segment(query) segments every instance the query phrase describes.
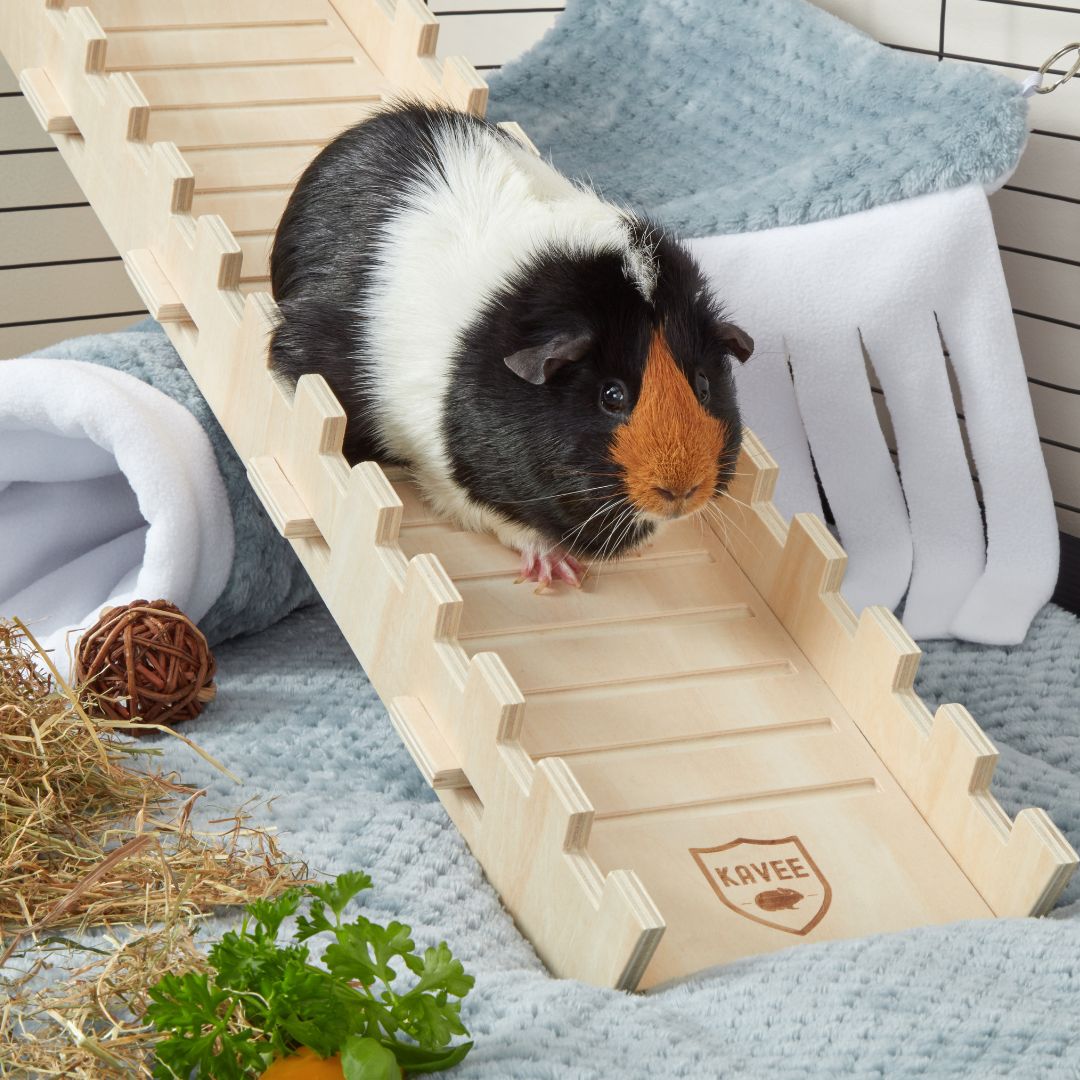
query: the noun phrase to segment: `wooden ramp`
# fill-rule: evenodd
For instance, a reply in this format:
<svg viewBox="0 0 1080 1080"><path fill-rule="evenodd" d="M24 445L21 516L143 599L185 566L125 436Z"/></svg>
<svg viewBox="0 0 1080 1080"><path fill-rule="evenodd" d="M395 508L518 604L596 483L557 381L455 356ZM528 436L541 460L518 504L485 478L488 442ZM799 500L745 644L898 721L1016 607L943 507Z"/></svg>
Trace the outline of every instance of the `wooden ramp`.
<svg viewBox="0 0 1080 1080"><path fill-rule="evenodd" d="M972 917L1037 914L1048 911L1076 866L1076 855L1042 810L1024 810L1013 823L987 791L997 752L964 709L950 704L932 716L911 689L920 652L888 611L873 608L857 620L838 593L845 557L820 521L805 515L786 525L769 501L777 469L750 435L721 522L680 523L643 555L590 574L583 590L542 596L514 583L518 559L495 543L433 518L407 480L367 462L350 469L341 454L344 414L320 377L306 376L292 394L270 377L266 348L276 309L266 290L270 237L295 179L323 143L389 96L404 91L482 113L487 89L464 60L434 60L436 23L417 0L92 0L87 8L50 0L6 0L0 11L0 47L120 252L151 312L160 319L235 446L271 516L295 548L390 711L394 724L521 927L554 973L621 988L644 987L715 964L787 946Z"/></svg>

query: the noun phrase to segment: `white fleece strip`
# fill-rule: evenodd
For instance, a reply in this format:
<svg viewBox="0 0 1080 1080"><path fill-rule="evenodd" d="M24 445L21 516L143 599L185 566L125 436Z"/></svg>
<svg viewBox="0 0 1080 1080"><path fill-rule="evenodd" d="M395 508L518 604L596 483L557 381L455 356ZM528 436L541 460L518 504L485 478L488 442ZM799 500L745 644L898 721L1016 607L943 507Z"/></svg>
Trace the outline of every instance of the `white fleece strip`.
<svg viewBox="0 0 1080 1080"><path fill-rule="evenodd" d="M988 539L985 570L950 626L957 637L995 644L1015 644L1022 640L1033 617L1053 593L1061 554L1056 515L988 202L978 189L964 189L956 201L963 200L964 218L955 217L949 243L954 252L951 303L939 311L942 332L959 384L968 435L982 491Z"/></svg>
<svg viewBox="0 0 1080 1080"><path fill-rule="evenodd" d="M1022 640L1033 616L1052 593L1058 562L1058 531L986 196L975 184L822 222L740 235L700 238L690 245L740 324L767 347L739 376L744 416L782 466L777 502L785 514L819 507L808 481L807 438L850 562L842 591L857 610L868 602L896 606L907 588L905 623L915 637L957 637L1004 645ZM903 489L902 493L876 419L861 354L860 333L880 380L896 436ZM986 540L962 444L935 318L950 350L986 511ZM801 420L792 414L790 391L780 385L775 340L786 342Z"/></svg>

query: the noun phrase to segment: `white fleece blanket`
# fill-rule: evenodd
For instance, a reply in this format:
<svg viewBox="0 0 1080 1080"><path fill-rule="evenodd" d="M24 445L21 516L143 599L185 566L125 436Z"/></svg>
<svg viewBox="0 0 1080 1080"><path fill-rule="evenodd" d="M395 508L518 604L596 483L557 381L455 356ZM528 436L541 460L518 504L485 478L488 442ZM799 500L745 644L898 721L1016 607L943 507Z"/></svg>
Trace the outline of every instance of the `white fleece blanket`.
<svg viewBox="0 0 1080 1080"><path fill-rule="evenodd" d="M208 436L193 416L173 399L126 373L79 361L35 358L0 362L0 613L24 620L66 675L78 632L94 622L103 607L144 599L168 598L195 621L205 615L225 586L233 560L234 534L226 493Z"/></svg>
<svg viewBox="0 0 1080 1080"><path fill-rule="evenodd" d="M755 337L755 355L736 374L745 420L782 464L775 501L784 515L822 509L814 471L815 465L850 561L843 591L856 611L873 602L896 607L905 597L904 624L916 639L952 637L999 645L1021 642L1033 617L1053 592L1058 565L1057 525L986 195L974 184L824 221L694 240L690 244L738 323ZM877 415L863 351L870 357L894 432L899 478ZM985 527L956 412L942 341L954 371L985 516Z"/></svg>

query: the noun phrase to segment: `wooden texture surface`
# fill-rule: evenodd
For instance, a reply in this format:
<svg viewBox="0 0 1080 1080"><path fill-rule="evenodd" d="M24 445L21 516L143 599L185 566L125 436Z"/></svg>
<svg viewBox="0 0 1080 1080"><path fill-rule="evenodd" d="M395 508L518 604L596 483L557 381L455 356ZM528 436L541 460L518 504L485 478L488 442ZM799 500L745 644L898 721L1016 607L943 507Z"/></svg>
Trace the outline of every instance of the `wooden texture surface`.
<svg viewBox="0 0 1080 1080"><path fill-rule="evenodd" d="M641 556L588 574L583 588L542 596L514 583L518 560L498 544L434 518L405 476L365 462L350 469L341 453L345 415L320 376L305 376L292 392L267 371L266 347L276 308L261 286L266 243L296 174L342 117L326 103L364 110L383 95L408 90L481 110L483 86L463 62L438 60L432 18L416 0L297 3L293 17L320 32L294 36L295 53L277 32L292 8L266 3L245 35L227 33L253 10L237 1L177 4L170 19L202 12L217 67L202 66L195 44L155 37L180 34L156 3L115 0L64 10L37 0L13 0L0 10L0 47L34 90L40 113L152 311L156 311L240 456L275 522L296 550L388 708L396 728L520 925L555 973L615 987L649 986L721 962L794 944L973 917L1042 913L1053 903L1075 865L1075 855L1042 811L1026 810L1012 823L988 792L996 752L962 707L946 705L933 717L911 689L919 652L887 611L870 608L857 620L837 592L845 558L822 524L810 517L784 523L769 500L777 470L749 433L731 497L721 501L717 518L675 525ZM275 71L318 72L305 99L302 79L257 81L272 49ZM253 108L260 122L233 147L238 108ZM148 138L165 123L188 149ZM174 66L207 81L155 80Z"/></svg>

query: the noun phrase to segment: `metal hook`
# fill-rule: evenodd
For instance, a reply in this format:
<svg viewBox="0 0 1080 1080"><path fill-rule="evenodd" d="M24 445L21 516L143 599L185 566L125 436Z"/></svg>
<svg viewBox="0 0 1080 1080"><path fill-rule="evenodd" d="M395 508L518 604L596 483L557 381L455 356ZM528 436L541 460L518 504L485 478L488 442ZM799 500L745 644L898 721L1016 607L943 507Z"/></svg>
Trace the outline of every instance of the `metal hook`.
<svg viewBox="0 0 1080 1080"><path fill-rule="evenodd" d="M1043 94L1050 93L1058 87L1080 73L1080 42L1074 42L1065 46L1044 62L1038 70L1040 84L1034 88L1036 93ZM1053 84L1046 86L1041 86L1041 80L1055 63L1070 52L1076 50L1077 56L1069 70Z"/></svg>

